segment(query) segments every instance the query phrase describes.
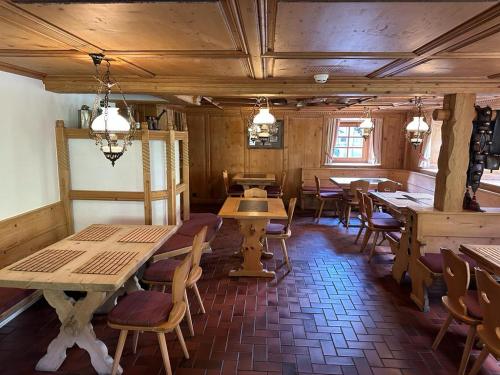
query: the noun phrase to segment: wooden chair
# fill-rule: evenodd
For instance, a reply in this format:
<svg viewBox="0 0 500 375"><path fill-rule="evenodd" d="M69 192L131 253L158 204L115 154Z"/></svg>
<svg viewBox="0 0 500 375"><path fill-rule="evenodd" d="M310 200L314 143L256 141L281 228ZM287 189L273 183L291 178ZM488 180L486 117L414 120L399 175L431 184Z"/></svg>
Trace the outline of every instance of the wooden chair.
<svg viewBox="0 0 500 375"><path fill-rule="evenodd" d="M263 189L257 188L251 188L244 191L244 197L247 198L267 198L267 191Z"/></svg>
<svg viewBox="0 0 500 375"><path fill-rule="evenodd" d="M228 172L227 170L223 170L222 173L224 185L226 196L231 197L240 197L243 195L244 191L243 187L240 185L231 185L229 181L229 177Z"/></svg>
<svg viewBox="0 0 500 375"><path fill-rule="evenodd" d="M318 201L318 206L315 213L314 218L319 223L324 206L327 201L331 201L334 202L337 215L340 213L339 206L339 202L342 198L342 194L338 192L321 191L321 187L320 180L318 176L314 176L315 179L316 191L315 197Z"/></svg>
<svg viewBox="0 0 500 375"><path fill-rule="evenodd" d="M351 211L352 211L352 208L359 208L359 202L357 192L358 190L366 194L369 188L369 182L365 180L358 180L350 183L350 187L348 193L344 195L342 200L343 206L343 214L346 228L349 228Z"/></svg>
<svg viewBox="0 0 500 375"><path fill-rule="evenodd" d="M442 248L441 253L443 257L443 275L447 288L447 295L442 297L442 301L449 313L447 318L440 330L432 346L432 350L436 350L453 319L469 326L466 342L458 373L460 375L464 375L476 334L476 328L482 321L482 316L476 291L469 291L470 273L469 264L449 249Z"/></svg>
<svg viewBox="0 0 500 375"><path fill-rule="evenodd" d="M377 241L380 234L382 234L385 239L386 233L399 231L403 225L399 220L392 218L377 218L374 214L374 207L373 200L366 194L362 194L363 203L366 213L367 227L361 248L361 252L364 250L372 233L376 233L375 234L370 252L368 261L371 262L372 257L375 253L375 249L377 245Z"/></svg>
<svg viewBox="0 0 500 375"><path fill-rule="evenodd" d="M377 187L377 191L380 192L395 192L402 189L402 185L401 183L390 180L386 181L378 182Z"/></svg>
<svg viewBox="0 0 500 375"><path fill-rule="evenodd" d="M359 204L359 213L358 218L360 221L360 227L358 233L354 242L356 244L360 237L362 233L363 229L365 229L367 225L366 210L364 205L364 201L362 195L364 194L361 190L357 190L356 193ZM373 217L379 219L391 219L392 217L390 214L382 212L373 212Z"/></svg>
<svg viewBox="0 0 500 375"><path fill-rule="evenodd" d="M476 375L479 371L489 353L494 356L496 360L500 360L500 284L489 274L483 270L476 268L475 272L478 291L478 298L483 317L483 321L477 328L477 334L480 340L484 345L469 374L470 375Z"/></svg>
<svg viewBox="0 0 500 375"><path fill-rule="evenodd" d="M281 181L280 185L276 185L266 186L267 196L271 198L282 198L284 192L286 181L287 176L287 172L284 170L282 173L281 177Z"/></svg>
<svg viewBox="0 0 500 375"><path fill-rule="evenodd" d="M267 249L267 239L279 239L287 267L290 272L291 270L291 266L288 254L285 240L291 237L291 225L296 204L297 198L290 198L288 209L288 219L286 224L276 223L270 223L267 225L265 237L266 245Z"/></svg>
<svg viewBox="0 0 500 375"><path fill-rule="evenodd" d="M120 334L112 368L112 375L117 373L126 338L129 331L140 332L152 332L156 333L167 375L171 375L172 373L165 337L165 333L175 331L182 348L185 358L189 360L189 354L179 325L186 313L185 290L188 276L192 261L192 257L189 253L185 258L176 268L174 272L172 286L172 295L154 291L136 291L124 297L108 315L108 325L112 328L120 330Z"/></svg>
<svg viewBox="0 0 500 375"><path fill-rule="evenodd" d="M164 259L156 262L147 267L143 274L142 281L149 285L151 290L155 286L160 286L164 292L166 287L173 282L174 271L181 261L174 259ZM199 266L200 262L208 226L204 226L194 237L191 253L192 259L191 267L187 281L186 288L192 289L197 298L201 310L204 315L205 309L197 285L198 280L202 277L202 268ZM194 331L188 297L186 289L184 297L186 305L186 316L191 335L194 336ZM137 344L135 341L134 346L134 353Z"/></svg>

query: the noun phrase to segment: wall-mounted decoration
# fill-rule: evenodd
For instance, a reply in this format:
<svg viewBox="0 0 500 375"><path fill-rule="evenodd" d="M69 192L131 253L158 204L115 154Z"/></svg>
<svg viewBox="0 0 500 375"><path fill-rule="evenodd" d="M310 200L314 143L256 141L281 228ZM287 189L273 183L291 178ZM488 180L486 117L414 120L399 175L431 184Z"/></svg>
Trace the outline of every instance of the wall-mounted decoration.
<svg viewBox="0 0 500 375"><path fill-rule="evenodd" d="M266 127L266 129L261 129L258 131L268 133L268 136L264 137L256 137L251 134L251 129L248 130L247 135L247 140L248 148L255 149L279 149L283 148L284 126L283 120L276 120L274 124L268 125L261 125L261 127Z"/></svg>

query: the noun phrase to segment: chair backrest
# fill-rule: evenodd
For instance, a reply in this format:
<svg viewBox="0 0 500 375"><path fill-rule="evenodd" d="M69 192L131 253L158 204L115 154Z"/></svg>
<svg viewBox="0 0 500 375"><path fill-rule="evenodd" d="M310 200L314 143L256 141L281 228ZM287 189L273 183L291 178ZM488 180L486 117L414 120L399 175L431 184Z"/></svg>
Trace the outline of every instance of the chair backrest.
<svg viewBox="0 0 500 375"><path fill-rule="evenodd" d="M283 192L284 191L287 177L287 173L286 170L283 170L282 172L280 188L281 192Z"/></svg>
<svg viewBox="0 0 500 375"><path fill-rule="evenodd" d="M192 256L192 268L193 270L197 268L199 266L202 254L203 249L203 245L205 241L208 227L206 226L205 226L194 236L193 243L191 252Z"/></svg>
<svg viewBox="0 0 500 375"><path fill-rule="evenodd" d="M359 207L359 212L363 219L366 220L367 215L366 212L365 204L363 196L364 194L361 190L357 190L356 193L357 198Z"/></svg>
<svg viewBox="0 0 500 375"><path fill-rule="evenodd" d="M362 201L363 199L363 208L366 216L366 220L371 224L371 221L373 214L374 207L372 198L367 194L362 192L361 197Z"/></svg>
<svg viewBox="0 0 500 375"><path fill-rule="evenodd" d="M290 228L292 221L297 199L298 198L294 197L290 199L288 209L288 218L286 228L286 232Z"/></svg>
<svg viewBox="0 0 500 375"><path fill-rule="evenodd" d="M267 191L263 189L257 188L252 188L244 191L244 197L247 198L267 198Z"/></svg>
<svg viewBox="0 0 500 375"><path fill-rule="evenodd" d="M227 196L229 193L229 179L228 172L227 170L223 170L222 173L224 186L226 194Z"/></svg>
<svg viewBox="0 0 500 375"><path fill-rule="evenodd" d="M320 196L321 190L321 186L319 185L321 185L319 177L315 175L314 177L315 181L316 189L316 195L319 196Z"/></svg>
<svg viewBox="0 0 500 375"><path fill-rule="evenodd" d="M172 301L174 304L183 300L186 286L186 282L191 268L192 262L192 253L188 253L180 265L177 266L174 272L172 283Z"/></svg>
<svg viewBox="0 0 500 375"><path fill-rule="evenodd" d="M478 297L483 317L483 324L485 331L490 333L490 337L496 337L497 343L500 341L499 335L500 327L500 285L489 273L476 267L475 272L478 291Z"/></svg>
<svg viewBox="0 0 500 375"><path fill-rule="evenodd" d="M401 190L402 186L400 183L390 180L386 181L378 182L377 187L377 191L380 192L395 192L399 190Z"/></svg>
<svg viewBox="0 0 500 375"><path fill-rule="evenodd" d="M441 248L440 250L443 257L443 275L447 288L447 302L450 306L450 307L464 315L467 315L467 309L462 299L467 292L469 286L470 278L469 264L451 250L446 248Z"/></svg>
<svg viewBox="0 0 500 375"><path fill-rule="evenodd" d="M359 203L357 200L357 195L356 191L360 190L363 193L367 193L369 188L369 182L365 180L355 180L357 181L352 181L350 184L349 192L351 197L353 197L353 201L354 203L358 202Z"/></svg>

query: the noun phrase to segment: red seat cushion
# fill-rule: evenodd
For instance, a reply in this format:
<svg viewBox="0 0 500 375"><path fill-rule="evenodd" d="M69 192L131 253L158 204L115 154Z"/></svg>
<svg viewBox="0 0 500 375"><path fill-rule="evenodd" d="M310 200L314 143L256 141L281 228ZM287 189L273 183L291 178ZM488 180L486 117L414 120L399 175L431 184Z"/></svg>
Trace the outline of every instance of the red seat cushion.
<svg viewBox="0 0 500 375"><path fill-rule="evenodd" d="M392 239L397 242L400 242L401 240L401 232L400 232L394 231L396 232L390 232L386 234L386 235Z"/></svg>
<svg viewBox="0 0 500 375"><path fill-rule="evenodd" d="M244 188L240 185L231 185L228 190L229 194L243 194L244 190Z"/></svg>
<svg viewBox="0 0 500 375"><path fill-rule="evenodd" d="M159 325L167 321L173 306L172 301L172 295L154 291L136 291L124 297L119 302L108 315L108 321L113 324L150 327Z"/></svg>
<svg viewBox="0 0 500 375"><path fill-rule="evenodd" d="M373 212L372 217L374 219L393 219L395 218L391 215L387 213L383 212Z"/></svg>
<svg viewBox="0 0 500 375"><path fill-rule="evenodd" d="M191 214L189 220L183 222L183 223L176 233L187 236L193 236L197 234L204 226L208 227L206 239L210 239L215 233L219 228L222 223L222 218L214 214L208 213L202 213L198 214Z"/></svg>
<svg viewBox="0 0 500 375"><path fill-rule="evenodd" d="M343 190L338 188L332 187L321 187L321 192L333 192L342 193ZM303 186L302 189L303 192L310 192L315 193L317 189L313 186Z"/></svg>
<svg viewBox="0 0 500 375"><path fill-rule="evenodd" d="M381 229L385 229L393 231L393 230L396 231L400 229L403 225L400 221L393 218L384 219L380 219L374 218L370 221L372 221L372 225L376 228Z"/></svg>
<svg viewBox="0 0 500 375"><path fill-rule="evenodd" d="M483 317L478 297L478 292L475 290L468 290L466 294L463 298L463 301L467 308L467 311L468 315L475 319L481 320L484 318Z"/></svg>
<svg viewBox="0 0 500 375"><path fill-rule="evenodd" d="M157 250L155 254L160 254L192 246L193 241L193 237L176 233L164 244Z"/></svg>
<svg viewBox="0 0 500 375"><path fill-rule="evenodd" d="M271 186L266 186L265 189L268 193L268 194L272 193L277 194L275 193L279 194L281 191L281 187L276 185L269 185Z"/></svg>
<svg viewBox="0 0 500 375"><path fill-rule="evenodd" d="M321 191L320 196L322 197L320 198L333 199L339 199L342 197L342 193L340 192L327 192Z"/></svg>
<svg viewBox="0 0 500 375"><path fill-rule="evenodd" d="M160 282L172 282L175 269L182 261L173 259L164 259L156 262L147 267L143 275L143 280L147 281Z"/></svg>
<svg viewBox="0 0 500 375"><path fill-rule="evenodd" d="M269 223L266 228L266 234L284 234L285 232L285 226L284 224L276 223Z"/></svg>
<svg viewBox="0 0 500 375"><path fill-rule="evenodd" d="M427 253L422 256L419 259L425 266L435 273L443 273L443 258L441 253ZM469 263L469 268L471 269L477 266L477 262L471 258L464 254L458 254L460 258L461 258Z"/></svg>

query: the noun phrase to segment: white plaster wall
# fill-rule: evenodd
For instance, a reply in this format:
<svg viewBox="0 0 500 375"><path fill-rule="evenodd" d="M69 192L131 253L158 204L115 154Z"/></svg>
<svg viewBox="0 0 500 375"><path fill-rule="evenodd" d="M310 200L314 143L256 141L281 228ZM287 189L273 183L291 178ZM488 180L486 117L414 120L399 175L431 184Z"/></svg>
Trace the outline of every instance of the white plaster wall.
<svg viewBox="0 0 500 375"><path fill-rule="evenodd" d="M42 81L0 71L0 128L2 136L0 138L0 220L13 216L59 201L59 194L54 129L56 120L61 119L69 126L77 126L77 110L83 104L92 105L93 95L63 94L56 94L45 91Z"/></svg>
<svg viewBox="0 0 500 375"><path fill-rule="evenodd" d="M103 201L73 201L73 207L75 231L79 231L92 224L98 223L103 224L144 224L144 207L143 202L133 202L121 201L117 202Z"/></svg>

